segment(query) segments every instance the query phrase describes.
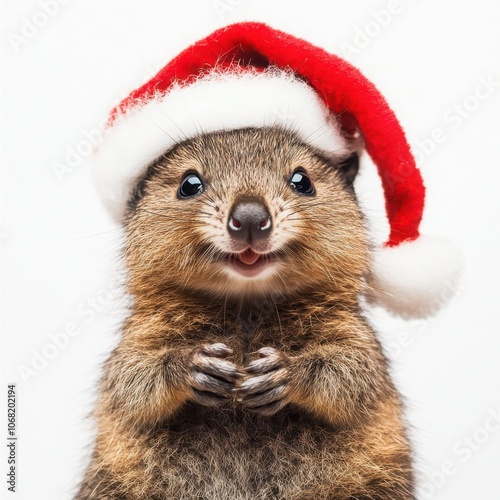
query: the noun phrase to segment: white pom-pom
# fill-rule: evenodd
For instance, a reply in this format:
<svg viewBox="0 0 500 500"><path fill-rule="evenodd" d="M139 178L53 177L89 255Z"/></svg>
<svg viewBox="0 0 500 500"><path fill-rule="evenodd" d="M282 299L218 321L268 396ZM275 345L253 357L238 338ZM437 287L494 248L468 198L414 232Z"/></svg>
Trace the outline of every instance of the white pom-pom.
<svg viewBox="0 0 500 500"><path fill-rule="evenodd" d="M434 313L447 303L455 294L462 268L462 261L460 253L453 244L445 240L421 236L416 240L409 242L403 243L395 247L385 247L375 252L373 257L372 270L369 280L369 284L373 289L368 298L374 302L399 315L408 318L424 317Z"/></svg>

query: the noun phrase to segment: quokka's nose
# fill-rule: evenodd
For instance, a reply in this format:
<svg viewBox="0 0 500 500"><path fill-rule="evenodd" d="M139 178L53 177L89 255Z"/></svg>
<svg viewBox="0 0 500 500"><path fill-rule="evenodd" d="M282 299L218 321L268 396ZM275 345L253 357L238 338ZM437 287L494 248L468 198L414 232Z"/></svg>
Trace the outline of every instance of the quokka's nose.
<svg viewBox="0 0 500 500"><path fill-rule="evenodd" d="M272 224L271 217L266 207L260 200L254 199L247 199L235 202L228 221L228 230L231 236L236 239L246 241L250 243L266 238L270 233L272 229Z"/></svg>

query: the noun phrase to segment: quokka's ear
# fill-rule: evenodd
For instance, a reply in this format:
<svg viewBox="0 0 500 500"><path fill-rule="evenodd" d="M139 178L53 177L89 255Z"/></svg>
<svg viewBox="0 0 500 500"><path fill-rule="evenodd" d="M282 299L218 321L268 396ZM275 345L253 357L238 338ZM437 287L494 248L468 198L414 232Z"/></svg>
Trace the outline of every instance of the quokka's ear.
<svg viewBox="0 0 500 500"><path fill-rule="evenodd" d="M359 156L357 152L353 152L350 156L343 160L338 164L337 168L341 175L345 185L349 189L354 189L354 182L359 170Z"/></svg>

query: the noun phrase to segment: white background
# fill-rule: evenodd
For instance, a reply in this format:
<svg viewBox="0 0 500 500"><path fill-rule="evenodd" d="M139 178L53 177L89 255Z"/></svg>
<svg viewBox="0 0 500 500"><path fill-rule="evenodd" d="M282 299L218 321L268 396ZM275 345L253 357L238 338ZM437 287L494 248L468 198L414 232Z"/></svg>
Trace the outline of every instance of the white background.
<svg viewBox="0 0 500 500"><path fill-rule="evenodd" d="M57 165L65 164L69 148L85 148L85 134L97 126L115 102L144 81L183 48L222 25L241 20L261 20L345 56L378 85L398 115L416 152L429 191L422 232L449 238L461 247L466 266L459 292L439 315L429 320L405 322L377 310L370 313L392 362L394 378L405 398L419 474L419 499L463 500L500 498L500 329L498 325L500 226L500 155L498 150L500 89L500 5L498 1L402 0L391 18L376 13L394 5L388 0L354 2L347 0L269 1L259 0L138 1L110 0L61 1L44 17L40 1L2 1L2 99L2 365L2 440L6 432L5 411L6 383L18 383L18 494L19 499L69 499L81 475L92 438L88 416L101 364L114 343L121 314L115 278L121 233L105 212L89 182L84 162L56 176ZM383 237L382 203L374 167L366 159L358 190L377 239ZM15 497L7 493L5 443L1 443L1 498ZM489 93L483 89L481 102L473 97L482 79L493 81ZM77 325L72 337L61 333ZM457 106L465 106L464 116L459 118ZM434 132L440 143L429 143Z"/></svg>

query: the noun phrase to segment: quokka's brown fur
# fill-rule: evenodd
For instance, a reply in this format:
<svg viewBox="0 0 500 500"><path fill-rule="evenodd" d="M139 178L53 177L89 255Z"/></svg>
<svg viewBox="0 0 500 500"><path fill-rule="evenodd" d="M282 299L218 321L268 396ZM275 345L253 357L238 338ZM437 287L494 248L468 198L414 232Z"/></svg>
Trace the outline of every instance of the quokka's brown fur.
<svg viewBox="0 0 500 500"><path fill-rule="evenodd" d="M77 499L271 499L406 500L414 498L410 451L402 421L400 401L387 372L387 364L373 330L364 319L359 303L370 259L366 233L343 157L326 159L299 141L293 133L267 128L204 135L177 146L151 166L134 193L126 226L125 260L128 268L128 292L133 299L130 315L124 324L121 341L105 365L95 414L98 427L97 443ZM272 244L279 249L276 274L264 280L237 280L221 271L224 245L228 246L227 221L234 200L242 196L258 197L268 206L273 222ZM204 194L188 199L178 199L177 190L186 170L199 172L207 185ZM316 188L315 196L301 196L289 188L290 175L298 165L308 173Z"/></svg>

